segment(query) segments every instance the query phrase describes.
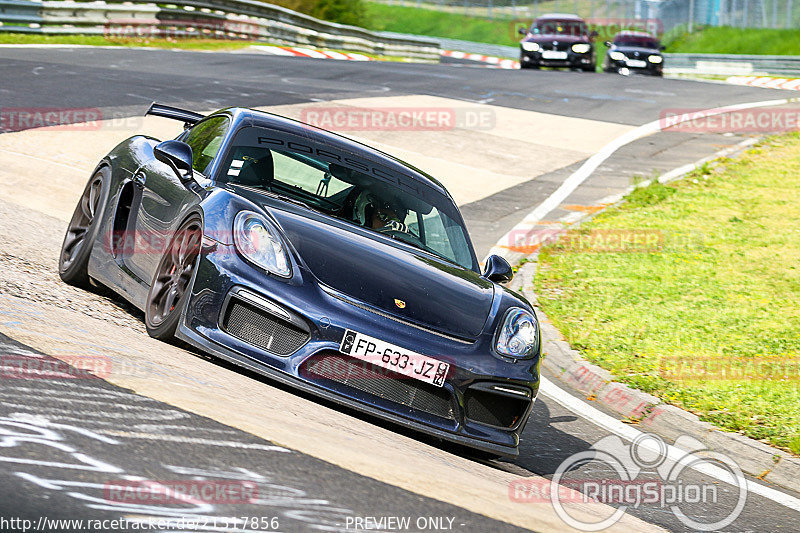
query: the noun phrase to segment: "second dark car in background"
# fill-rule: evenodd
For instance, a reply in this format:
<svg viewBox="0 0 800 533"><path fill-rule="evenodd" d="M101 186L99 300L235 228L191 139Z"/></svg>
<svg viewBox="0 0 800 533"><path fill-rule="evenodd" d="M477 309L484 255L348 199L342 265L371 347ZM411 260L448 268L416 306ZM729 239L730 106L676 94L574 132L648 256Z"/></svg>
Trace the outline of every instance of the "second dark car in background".
<svg viewBox="0 0 800 533"><path fill-rule="evenodd" d="M657 39L648 33L639 31L623 31L616 35L612 42L605 42L608 48L603 64L603 71L608 72L615 72L623 74L639 73L659 76L663 76L663 64L662 47Z"/></svg>

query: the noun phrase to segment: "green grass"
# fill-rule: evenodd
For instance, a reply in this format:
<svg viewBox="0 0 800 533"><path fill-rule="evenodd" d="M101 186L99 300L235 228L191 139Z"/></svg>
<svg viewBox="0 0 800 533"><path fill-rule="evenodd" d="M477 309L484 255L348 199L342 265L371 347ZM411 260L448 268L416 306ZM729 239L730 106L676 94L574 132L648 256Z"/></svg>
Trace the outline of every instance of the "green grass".
<svg viewBox="0 0 800 533"><path fill-rule="evenodd" d="M118 38L101 36L75 35L49 35L10 33L0 33L0 44L62 44L102 46L152 47L156 48L201 50L229 50L244 48L256 43L238 40L200 39L170 39Z"/></svg>
<svg viewBox="0 0 800 533"><path fill-rule="evenodd" d="M541 306L574 347L622 381L690 411L719 426L800 454L800 243L800 133L774 137L736 160L724 160L715 168L706 166L674 185L654 185L636 190L623 204L600 214L580 229L592 236L594 230L623 229L655 230L664 237L662 250L638 253L578 253L561 244L543 249L535 282ZM688 363L710 370L702 376L676 375L675 370ZM786 362L781 371L752 372L752 364ZM723 378L713 365L720 365L750 377Z"/></svg>
<svg viewBox="0 0 800 533"><path fill-rule="evenodd" d="M367 3L368 29L379 31L390 31L436 37L459 39L493 44L514 45L520 40L514 33L514 26L511 18L490 20L483 18L463 16L463 14L451 13L412 7L392 6L376 3Z"/></svg>
<svg viewBox="0 0 800 533"><path fill-rule="evenodd" d="M684 31L678 30L665 36L664 43L669 53L707 53L730 54L765 55L800 55L800 29L748 29L725 27L708 27L689 34Z"/></svg>

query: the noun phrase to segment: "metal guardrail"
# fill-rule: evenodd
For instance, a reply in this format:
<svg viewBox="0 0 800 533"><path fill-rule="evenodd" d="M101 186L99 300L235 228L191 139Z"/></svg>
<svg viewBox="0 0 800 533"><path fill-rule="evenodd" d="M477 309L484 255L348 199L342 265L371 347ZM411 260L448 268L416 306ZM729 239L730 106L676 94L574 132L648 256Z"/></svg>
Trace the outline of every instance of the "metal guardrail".
<svg viewBox="0 0 800 533"><path fill-rule="evenodd" d="M441 49L465 52L472 54L511 58L518 58L520 53L519 46L511 46L499 45L469 41L436 37ZM415 35L409 34L390 32L381 32L385 35L400 38L407 38L416 37Z"/></svg>
<svg viewBox="0 0 800 533"><path fill-rule="evenodd" d="M345 25L323 21L282 7L251 0L172 0L168 4L136 3L120 0L80 2L69 0L29 1L25 0L0 0L0 31L48 34L86 34L139 37L194 37L245 39L280 44L342 49L380 55L410 57L425 60L438 60L440 47L437 40L419 36L396 36Z"/></svg>
<svg viewBox="0 0 800 533"><path fill-rule="evenodd" d="M679 74L734 75L765 75L769 74L783 76L800 77L800 56L733 55L713 54L665 54L665 72Z"/></svg>

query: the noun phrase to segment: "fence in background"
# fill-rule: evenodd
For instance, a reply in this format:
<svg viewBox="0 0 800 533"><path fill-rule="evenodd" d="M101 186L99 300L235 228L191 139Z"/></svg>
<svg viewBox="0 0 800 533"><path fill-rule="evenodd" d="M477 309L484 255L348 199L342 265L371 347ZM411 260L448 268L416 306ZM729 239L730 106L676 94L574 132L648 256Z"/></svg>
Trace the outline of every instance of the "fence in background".
<svg viewBox="0 0 800 533"><path fill-rule="evenodd" d="M369 0L391 5L403 5L456 13L491 19L519 19L528 23L537 16L547 13L573 13L587 19L607 20L658 19L665 31L684 25L690 28L695 25L728 26L755 28L800 28L800 0L532 0Z"/></svg>
<svg viewBox="0 0 800 533"><path fill-rule="evenodd" d="M250 0L214 0L212 4L198 0L173 0L166 4L102 1L80 2L68 0L31 1L27 0L0 0L0 31L51 34L105 35L115 37L194 37L255 40L279 44L348 50L379 55L408 57L434 61L439 59L439 42L434 39L416 36L400 36L368 31L362 28L327 22L277 6Z"/></svg>

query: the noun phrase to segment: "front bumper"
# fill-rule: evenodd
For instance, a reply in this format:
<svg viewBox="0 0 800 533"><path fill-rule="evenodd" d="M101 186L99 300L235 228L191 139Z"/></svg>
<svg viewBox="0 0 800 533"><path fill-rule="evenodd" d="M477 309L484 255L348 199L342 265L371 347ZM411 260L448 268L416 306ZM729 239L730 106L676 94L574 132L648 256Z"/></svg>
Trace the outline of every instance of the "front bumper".
<svg viewBox="0 0 800 533"><path fill-rule="evenodd" d="M605 70L609 72L620 72L621 69L627 68L630 73L648 75L659 76L663 76L663 63L652 63L644 59L645 65L643 66L638 65L636 66L629 64L628 60L609 60L608 66Z"/></svg>
<svg viewBox="0 0 800 533"><path fill-rule="evenodd" d="M521 49L520 54L520 63L527 65L540 67L563 68L587 68L593 65L592 51L580 54L569 50L565 59L554 59L544 58L541 50L532 52Z"/></svg>
<svg viewBox="0 0 800 533"><path fill-rule="evenodd" d="M511 362L491 354L493 335L487 331L474 340L460 340L385 316L353 301L330 288L321 286L310 273L297 265L292 279L278 279L245 262L231 245L216 243L202 252L177 336L198 348L287 384L358 410L430 435L495 454L516 456L519 436L529 416L538 391L540 358ZM405 378L405 382L373 382L366 388L363 382L345 382L308 371L321 358L333 356L350 359L337 351L346 329L354 330L450 363L450 372L441 388ZM256 302L261 299L278 314L283 313L296 325L296 345L265 346L225 324L232 302L242 300L242 294ZM488 424L486 415L476 416L484 397L490 406L508 405L512 415ZM417 397L439 402L435 409L421 405ZM401 402L395 395L410 391L412 402ZM393 373L384 370L385 375L377 379L394 379Z"/></svg>

